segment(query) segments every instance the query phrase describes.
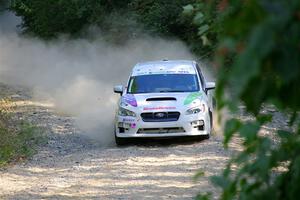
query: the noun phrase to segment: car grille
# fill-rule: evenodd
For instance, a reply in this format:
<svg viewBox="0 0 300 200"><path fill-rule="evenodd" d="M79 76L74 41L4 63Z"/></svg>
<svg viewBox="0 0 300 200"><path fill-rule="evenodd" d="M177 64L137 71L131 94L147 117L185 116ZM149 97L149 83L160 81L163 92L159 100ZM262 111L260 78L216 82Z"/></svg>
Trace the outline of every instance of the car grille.
<svg viewBox="0 0 300 200"><path fill-rule="evenodd" d="M137 133L140 134L154 134L163 133L161 134L166 133L180 133L185 132L185 131L183 127L168 127L166 128L143 128L139 129Z"/></svg>
<svg viewBox="0 0 300 200"><path fill-rule="evenodd" d="M180 113L181 112L146 112L141 114L142 120L145 122L160 122L177 121L179 119Z"/></svg>

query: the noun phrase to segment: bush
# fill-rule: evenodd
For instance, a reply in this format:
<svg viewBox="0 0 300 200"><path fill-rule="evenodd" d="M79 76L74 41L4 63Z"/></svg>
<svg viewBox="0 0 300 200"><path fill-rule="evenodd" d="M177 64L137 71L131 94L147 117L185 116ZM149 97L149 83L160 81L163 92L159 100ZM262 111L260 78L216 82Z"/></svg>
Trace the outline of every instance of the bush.
<svg viewBox="0 0 300 200"><path fill-rule="evenodd" d="M104 1L94 0L90 1L82 0L13 0L10 9L23 19L21 26L25 33L35 35L45 39L52 39L57 37L62 34L66 34L73 37L86 37L86 28L95 26L100 28L102 36L106 40L121 44L125 42L129 39L141 36L145 33L158 36L179 38L187 43L193 52L199 55L206 56L210 56L212 46L209 42L205 42L205 36L198 34L197 22L190 21L191 16L182 16L183 6L187 4L196 2L196 0L157 0L159 1L149 0Z"/></svg>
<svg viewBox="0 0 300 200"><path fill-rule="evenodd" d="M237 111L240 103L244 104L248 112L255 116L255 121L249 122L243 122L234 118L227 121L225 128L225 136L224 143L226 147L234 135L243 139L244 150L230 160L222 175L212 177L212 182L223 189L221 199L298 199L300 175L300 124L299 120L300 100L299 90L300 80L300 55L299 50L300 36L300 1L296 0L261 1L255 0L244 1L228 0L221 1L210 1L209 6L213 6L217 14L212 23L216 28L207 31L215 31L218 35L218 47L215 52L215 66L219 68L219 75L216 93L220 109L226 107L233 112ZM272 115L262 114L262 107L269 104L275 105L278 110L290 115L289 125L291 131L281 130L276 131L279 141L275 146L269 136L262 136L258 134L262 126L272 120ZM208 195L200 195L198 199L206 199ZM276 170L280 165L286 170L280 171ZM196 4L193 8L200 5Z"/></svg>
<svg viewBox="0 0 300 200"><path fill-rule="evenodd" d="M190 3L196 2L193 0L167 0L169 1L161 0L158 1L150 0L145 1L141 0L133 0L128 8L134 12L139 23L143 25L145 30L151 33L164 37L171 37L178 38L186 42L186 43L190 48L192 52L203 57L208 57L212 54L210 54L212 46L207 43L202 43L203 39L198 33L198 27L196 21L191 20L191 16L187 14L183 14L184 6Z"/></svg>
<svg viewBox="0 0 300 200"><path fill-rule="evenodd" d="M45 1L41 0L15 0L11 6L11 9L15 12L17 16L21 16L23 20L22 27L27 33L33 33L43 38L51 38L56 37L60 34L77 34L88 22L90 14L90 6L94 6L91 4L87 4L86 1L82 0L62 1L64 0L49 0Z"/></svg>

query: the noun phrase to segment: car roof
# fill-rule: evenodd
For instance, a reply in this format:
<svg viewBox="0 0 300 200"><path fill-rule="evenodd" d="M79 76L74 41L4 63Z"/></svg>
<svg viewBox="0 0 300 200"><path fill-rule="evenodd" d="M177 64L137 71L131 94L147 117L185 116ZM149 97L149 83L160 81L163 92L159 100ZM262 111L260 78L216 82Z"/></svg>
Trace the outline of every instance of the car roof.
<svg viewBox="0 0 300 200"><path fill-rule="evenodd" d="M155 74L175 73L178 74L196 74L197 72L195 66L196 66L196 62L192 60L161 60L157 61L152 61L137 63L133 69L132 72L132 76L144 75Z"/></svg>

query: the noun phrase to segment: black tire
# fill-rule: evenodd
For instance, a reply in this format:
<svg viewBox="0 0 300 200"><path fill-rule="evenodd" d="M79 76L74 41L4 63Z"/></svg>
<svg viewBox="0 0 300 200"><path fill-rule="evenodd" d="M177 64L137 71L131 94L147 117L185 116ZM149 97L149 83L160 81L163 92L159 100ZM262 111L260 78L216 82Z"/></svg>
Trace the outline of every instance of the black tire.
<svg viewBox="0 0 300 200"><path fill-rule="evenodd" d="M213 129L213 114L210 110L209 113L210 120L211 130Z"/></svg>
<svg viewBox="0 0 300 200"><path fill-rule="evenodd" d="M203 139L205 140L210 138L210 134L206 134L208 135L203 135L202 138Z"/></svg>
<svg viewBox="0 0 300 200"><path fill-rule="evenodd" d="M120 138L115 135L115 141L118 147L119 146L123 146L128 144L128 139L126 138Z"/></svg>
<svg viewBox="0 0 300 200"><path fill-rule="evenodd" d="M127 144L128 144L128 139L127 138L123 138L117 137L116 132L116 128L115 126L114 132L115 138L115 142L117 146L123 146Z"/></svg>
<svg viewBox="0 0 300 200"><path fill-rule="evenodd" d="M216 106L217 108L217 103L215 98L213 96L212 101L213 108L215 111Z"/></svg>
<svg viewBox="0 0 300 200"><path fill-rule="evenodd" d="M205 139L209 139L213 128L213 115L211 111L209 111L210 124L211 128L210 126L211 130L210 128L210 133L206 135L203 135L202 138Z"/></svg>

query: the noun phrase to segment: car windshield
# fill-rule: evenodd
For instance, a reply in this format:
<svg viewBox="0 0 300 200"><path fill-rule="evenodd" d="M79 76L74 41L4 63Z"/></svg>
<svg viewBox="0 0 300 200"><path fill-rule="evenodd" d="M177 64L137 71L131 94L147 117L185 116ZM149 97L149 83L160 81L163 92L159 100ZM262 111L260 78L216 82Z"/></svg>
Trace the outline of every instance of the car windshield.
<svg viewBox="0 0 300 200"><path fill-rule="evenodd" d="M130 79L127 93L135 94L138 93L154 93L175 92L192 92L199 91L199 86L197 78L198 77L194 74L154 74L152 75L148 75L132 76Z"/></svg>

